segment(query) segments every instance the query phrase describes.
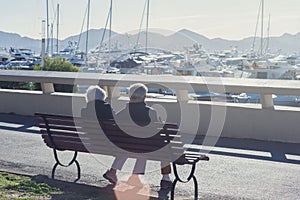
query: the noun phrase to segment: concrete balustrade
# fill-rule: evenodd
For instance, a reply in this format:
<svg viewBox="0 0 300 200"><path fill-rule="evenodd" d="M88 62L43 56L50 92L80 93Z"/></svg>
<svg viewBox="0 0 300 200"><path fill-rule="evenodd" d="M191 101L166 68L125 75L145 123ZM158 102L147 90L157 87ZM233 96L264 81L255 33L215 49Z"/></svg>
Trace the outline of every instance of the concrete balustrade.
<svg viewBox="0 0 300 200"><path fill-rule="evenodd" d="M32 115L36 112L41 112L73 115L78 116L80 113L80 109L86 105L83 94L65 93L59 93L54 91L53 84L66 84L93 85L97 84L106 89L109 99L115 111L122 110L129 98L120 96L118 87L125 87L137 82L145 83L150 87L158 86L168 88L176 91L177 99L164 99L148 98L147 103L156 107L162 114L166 114L168 121L180 123L182 132L191 135L200 134L215 137L251 138L252 139L300 143L300 125L299 121L300 115L300 109L293 107L274 106L272 94L281 95L293 95L300 96L300 81L248 79L218 78L167 76L132 75L110 74L96 74L64 72L46 72L1 70L0 73L0 81L9 81L34 82L41 83L42 91L32 91L0 89L0 113L14 113L24 115ZM242 104L219 102L203 102L190 100L187 93L192 90L197 90L219 92L244 93L261 94L261 104Z"/></svg>

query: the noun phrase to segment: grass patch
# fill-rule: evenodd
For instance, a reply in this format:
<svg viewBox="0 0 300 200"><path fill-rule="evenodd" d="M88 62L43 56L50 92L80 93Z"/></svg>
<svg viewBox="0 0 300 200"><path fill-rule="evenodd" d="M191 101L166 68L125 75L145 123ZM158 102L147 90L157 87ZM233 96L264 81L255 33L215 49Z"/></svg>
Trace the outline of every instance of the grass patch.
<svg viewBox="0 0 300 200"><path fill-rule="evenodd" d="M4 172L0 172L0 200L65 200L69 199L74 200L117 200L110 187L106 188L102 188L94 186L58 180L54 180L47 177L48 176L40 175L32 176L18 175L11 173Z"/></svg>
<svg viewBox="0 0 300 200"><path fill-rule="evenodd" d="M53 194L57 194L61 193L60 189L56 188L57 187L52 187L45 183L39 183L34 180L30 177L18 175L13 174L5 172L0 172L0 198L3 199L14 199L33 200L38 198L43 199L48 199Z"/></svg>

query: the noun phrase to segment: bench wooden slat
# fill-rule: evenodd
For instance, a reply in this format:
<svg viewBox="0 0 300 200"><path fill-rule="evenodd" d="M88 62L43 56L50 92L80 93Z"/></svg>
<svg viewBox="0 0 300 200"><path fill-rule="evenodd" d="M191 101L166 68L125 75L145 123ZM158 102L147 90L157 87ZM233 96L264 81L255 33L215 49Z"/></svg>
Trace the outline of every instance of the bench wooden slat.
<svg viewBox="0 0 300 200"><path fill-rule="evenodd" d="M116 156L123 156L135 158L141 158L153 160L160 161L162 160L171 162L173 158L173 157L170 156L169 151L164 154L152 154L154 155L148 154L143 154L128 152L123 150L116 147L112 148L111 146L96 146L93 144L79 145L81 144L74 142L73 144L72 142L56 141L55 145L58 150L66 150L82 152L87 153L91 153L107 155ZM50 140L46 139L45 141L48 147L53 148L55 147L52 145ZM132 151L136 150L133 147Z"/></svg>
<svg viewBox="0 0 300 200"><path fill-rule="evenodd" d="M83 144L78 143L64 142L62 141L58 142L58 140L55 144L55 147L54 146L51 142L51 141L44 139L46 140L44 140L48 147L53 148L56 148L58 150L66 150L82 152L89 152Z"/></svg>
<svg viewBox="0 0 300 200"><path fill-rule="evenodd" d="M54 135L51 137L53 142L56 143L58 141L64 141L68 142L68 141L72 142L76 142L81 143L84 139L83 140L79 137L67 136L58 136ZM51 141L48 135L42 135L42 138L46 140L46 139L50 141Z"/></svg>
<svg viewBox="0 0 300 200"><path fill-rule="evenodd" d="M70 130L65 131L61 130L51 130L51 134L53 135L57 135L57 136L59 135L64 136L77 137L75 136L80 137L86 135L85 133L80 133L73 131L68 131ZM47 135L48 133L46 129L41 129L40 132L43 136L44 134Z"/></svg>
<svg viewBox="0 0 300 200"><path fill-rule="evenodd" d="M55 130L51 130L51 135L54 137L72 137L87 138L87 137L97 141L107 137L107 136L98 131L99 132L93 133L88 133L87 131L83 132L77 132L70 130L68 130L64 131L60 129L53 129ZM155 135L155 137L153 137L145 139L146 142L141 141L144 139L140 138L129 138L121 132L122 133L115 131L114 132L110 132L109 138L113 140L115 139L120 140L120 139L125 141L126 139L131 140L128 142L140 142L144 144L151 144L157 142L165 142L168 138L164 135ZM43 134L41 135L48 135L48 133L46 129L42 129L39 131ZM174 142L175 144L176 140L175 140L171 142Z"/></svg>
<svg viewBox="0 0 300 200"><path fill-rule="evenodd" d="M68 120L56 119L47 119L47 123L49 124L56 125L60 125L71 126L76 127L76 122L75 124L73 120L66 119ZM40 125L43 124L45 124L44 120L41 120L39 121Z"/></svg>
<svg viewBox="0 0 300 200"><path fill-rule="evenodd" d="M158 131L155 135L152 135L151 139L157 138L158 139L166 138L167 139L168 137L173 138L181 138L181 136L173 134L173 131L172 134L169 135L168 136L164 130L160 130L162 131ZM100 130L97 128L91 128L89 127L87 128L84 127L79 129L82 133L83 132L91 134L103 134L104 132L101 128ZM118 135L120 136L127 135L127 133L125 133L117 129L113 130L106 130L107 135ZM130 135L138 135L143 136L144 134L145 133L141 133L137 134L137 133L130 132Z"/></svg>
<svg viewBox="0 0 300 200"><path fill-rule="evenodd" d="M125 137L124 138L118 137L111 137L109 142L104 136L100 136L100 135L93 138L89 137L88 136L88 135L79 136L74 134L70 136L71 135L59 135L53 134L52 136L52 140L54 143L62 141L66 142L69 141L73 143L74 142L83 143L87 143L100 146L106 146L104 145L111 146L113 142L115 144L113 145L121 146L125 148L130 148L128 147L134 146L134 149L141 148L139 149L151 150L151 149L155 150L164 146L167 145L167 141L151 140L151 141L135 139L129 139ZM175 143L171 146L183 149L181 143ZM49 138L48 134L42 134L43 139L51 141Z"/></svg>
<svg viewBox="0 0 300 200"><path fill-rule="evenodd" d="M43 118L41 117L50 118L65 119L74 119L74 117L72 116L64 115L56 114L52 114L40 113L36 112L35 115L36 116L40 117Z"/></svg>
<svg viewBox="0 0 300 200"><path fill-rule="evenodd" d="M47 126L51 129L61 130L74 131L79 131L80 129L80 127L69 126L65 125L51 124L50 124ZM44 124L40 124L39 126L41 129L45 129L48 127Z"/></svg>

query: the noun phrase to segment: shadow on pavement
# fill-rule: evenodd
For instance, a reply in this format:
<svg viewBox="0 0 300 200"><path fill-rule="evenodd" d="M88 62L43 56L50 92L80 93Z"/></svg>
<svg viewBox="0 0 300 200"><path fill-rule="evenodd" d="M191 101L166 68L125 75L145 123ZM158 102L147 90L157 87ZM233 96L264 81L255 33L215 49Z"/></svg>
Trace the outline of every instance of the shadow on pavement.
<svg viewBox="0 0 300 200"><path fill-rule="evenodd" d="M68 182L60 180L51 179L44 175L37 175L32 177L36 182L41 183L45 183L52 187L58 188L62 193L51 195L51 199L56 200L70 199L75 200L89 199L90 200L128 200L126 199L135 200L156 200L157 198L147 196L140 194L139 190L135 188L131 188L124 191L114 189L114 185L109 184L105 187L94 186L81 183Z"/></svg>
<svg viewBox="0 0 300 200"><path fill-rule="evenodd" d="M0 114L0 129L12 131L18 131L26 133L37 134L39 134L39 131L40 130L32 128L38 126L38 122L36 117L30 116L25 116L10 114Z"/></svg>
<svg viewBox="0 0 300 200"><path fill-rule="evenodd" d="M239 157L244 158L261 160L279 162L294 164L300 164L300 151L299 144L295 143L287 143L267 141L248 139L223 138L219 138L216 144L212 147L209 148L211 149L208 153L226 156ZM194 139L193 144L203 144L204 138L203 136L198 136ZM213 138L212 137L212 141L217 139Z"/></svg>

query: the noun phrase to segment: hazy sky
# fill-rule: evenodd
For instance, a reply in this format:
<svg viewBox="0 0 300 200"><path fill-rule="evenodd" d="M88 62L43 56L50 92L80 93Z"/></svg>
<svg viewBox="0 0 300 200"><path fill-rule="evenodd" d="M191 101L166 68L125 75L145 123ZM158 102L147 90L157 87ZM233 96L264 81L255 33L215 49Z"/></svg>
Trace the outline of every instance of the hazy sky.
<svg viewBox="0 0 300 200"><path fill-rule="evenodd" d="M184 28L191 30L204 35L210 38L220 37L226 39L239 39L250 36L254 36L259 6L261 0L150 0L150 10L149 27L173 31L177 31ZM0 31L12 32L25 36L36 38L41 38L42 28L42 20L46 18L46 0L1 0L0 25ZM300 31L300 0L265 0L265 6L264 13L265 33L267 28L269 13L271 17L270 24L270 36L278 36L287 33L295 34ZM88 0L49 0L49 13L50 23L54 22L56 27L54 19L57 4L60 3L60 25L59 38L62 39L72 35L79 34L82 26ZM112 29L120 33L131 32L139 29L140 24L145 3L145 0L113 0L113 18ZM110 0L91 0L90 28L98 29L104 27L109 8ZM144 18L143 29L145 27L146 15ZM83 29L86 30L86 24Z"/></svg>

